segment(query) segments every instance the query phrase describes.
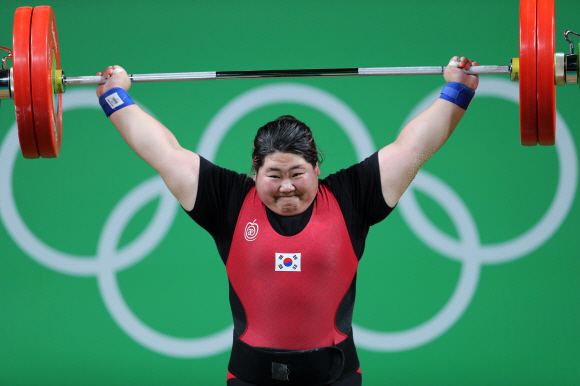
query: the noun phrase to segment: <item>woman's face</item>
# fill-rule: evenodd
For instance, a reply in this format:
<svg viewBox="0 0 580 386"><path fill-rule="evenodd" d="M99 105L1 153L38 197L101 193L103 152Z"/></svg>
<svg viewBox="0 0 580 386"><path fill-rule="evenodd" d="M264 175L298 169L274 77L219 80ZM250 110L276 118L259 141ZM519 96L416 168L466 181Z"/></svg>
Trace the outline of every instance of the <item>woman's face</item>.
<svg viewBox="0 0 580 386"><path fill-rule="evenodd" d="M256 184L257 193L262 202L271 210L276 213L283 216L290 216L299 214L305 211L313 201L316 196L318 188L318 178L320 171L318 164L314 167L301 156L297 154L276 152L265 157L264 163L260 169L255 174L253 178Z"/></svg>

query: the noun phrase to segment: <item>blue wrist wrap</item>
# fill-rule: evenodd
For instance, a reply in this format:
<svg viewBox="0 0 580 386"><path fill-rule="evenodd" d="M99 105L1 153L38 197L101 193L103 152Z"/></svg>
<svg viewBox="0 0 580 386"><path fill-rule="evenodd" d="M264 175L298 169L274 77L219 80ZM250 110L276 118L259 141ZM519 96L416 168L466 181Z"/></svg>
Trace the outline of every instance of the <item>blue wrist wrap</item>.
<svg viewBox="0 0 580 386"><path fill-rule="evenodd" d="M453 103L466 110L475 94L474 90L468 87L463 84L456 82L449 82L443 89L441 93L440 98L448 101Z"/></svg>
<svg viewBox="0 0 580 386"><path fill-rule="evenodd" d="M99 102L105 113L108 118L109 116L115 112L125 107L135 104L129 94L123 89L118 87L109 90L102 94L99 99Z"/></svg>

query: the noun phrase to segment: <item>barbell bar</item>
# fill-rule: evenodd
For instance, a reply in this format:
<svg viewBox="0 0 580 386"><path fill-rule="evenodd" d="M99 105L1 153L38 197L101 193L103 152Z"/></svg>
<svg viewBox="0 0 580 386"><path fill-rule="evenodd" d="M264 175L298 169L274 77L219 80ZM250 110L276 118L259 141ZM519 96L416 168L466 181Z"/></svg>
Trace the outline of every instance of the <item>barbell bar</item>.
<svg viewBox="0 0 580 386"><path fill-rule="evenodd" d="M0 99L14 99L17 125L22 154L26 158L53 158L59 156L62 138L62 95L68 86L105 84L106 79L100 76L67 77L61 69L56 24L53 10L49 5L36 7L21 7L16 10L13 29L13 49L0 47L10 53L3 58L0 73ZM510 64L502 66L494 65L473 66L465 73L481 75L493 74L510 75L511 81L519 81L520 105L520 136L522 145L553 145L555 141L555 86L567 84L578 84L578 54L574 54L574 46L568 35L580 35L568 30L563 34L570 47L570 54L555 53L555 9L554 0L520 0L520 24L519 57L511 59ZM446 66L425 66L421 67L385 67L240 71L225 71L137 74L128 75L132 83L137 83L223 79L352 76L439 75L444 73ZM5 62L12 58L13 68L7 68Z"/></svg>
<svg viewBox="0 0 580 386"><path fill-rule="evenodd" d="M277 77L283 78L296 77L350 76L362 76L429 75L442 75L446 66L420 66L416 67L392 67L356 68L311 69L277 70L237 71L202 72L161 73L143 74L129 74L132 83L183 81L222 79L270 78ZM81 76L79 77L63 77L62 83L66 86L71 85L97 85L106 83L102 76ZM477 66L465 71L469 74L510 74L509 66Z"/></svg>

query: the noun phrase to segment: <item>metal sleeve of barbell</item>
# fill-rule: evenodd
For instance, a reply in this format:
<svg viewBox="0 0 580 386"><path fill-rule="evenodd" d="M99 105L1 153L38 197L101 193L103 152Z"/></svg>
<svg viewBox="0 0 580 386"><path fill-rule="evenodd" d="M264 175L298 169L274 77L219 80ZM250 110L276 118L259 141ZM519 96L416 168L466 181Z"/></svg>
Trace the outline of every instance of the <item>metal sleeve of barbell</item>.
<svg viewBox="0 0 580 386"><path fill-rule="evenodd" d="M237 71L205 72L166 73L148 74L133 74L129 75L132 83L187 81L221 79L273 78L306 77L339 76L387 76L410 75L439 75L444 73L446 66L435 66L427 67L391 67L357 68L317 69L279 70ZM96 85L105 83L105 79L100 76L85 76L81 77L65 77L64 81L65 85ZM465 73L470 74L510 74L509 66L473 66Z"/></svg>
<svg viewBox="0 0 580 386"><path fill-rule="evenodd" d="M443 74L446 68L445 66L434 66L428 67L425 66L421 67L387 67L365 68L358 68L358 75L375 75L379 76L400 75L438 75ZM468 74L510 74L509 66L473 66L469 68L471 69L464 71Z"/></svg>
<svg viewBox="0 0 580 386"><path fill-rule="evenodd" d="M159 82L182 81L207 80L216 79L216 72L193 72L187 73L168 73L146 74L130 74L129 77L133 83ZM96 85L103 84L107 81L101 76L88 76L72 77L66 76L64 80L65 85Z"/></svg>

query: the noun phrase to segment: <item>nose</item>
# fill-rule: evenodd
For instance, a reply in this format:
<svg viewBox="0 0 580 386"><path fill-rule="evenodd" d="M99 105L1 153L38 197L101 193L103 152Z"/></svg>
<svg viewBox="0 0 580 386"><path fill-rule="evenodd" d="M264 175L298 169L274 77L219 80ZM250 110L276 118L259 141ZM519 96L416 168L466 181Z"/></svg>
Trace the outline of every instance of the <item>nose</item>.
<svg viewBox="0 0 580 386"><path fill-rule="evenodd" d="M295 190L295 188L291 181L288 179L284 179L281 184L280 188L280 192L283 193L289 193Z"/></svg>

